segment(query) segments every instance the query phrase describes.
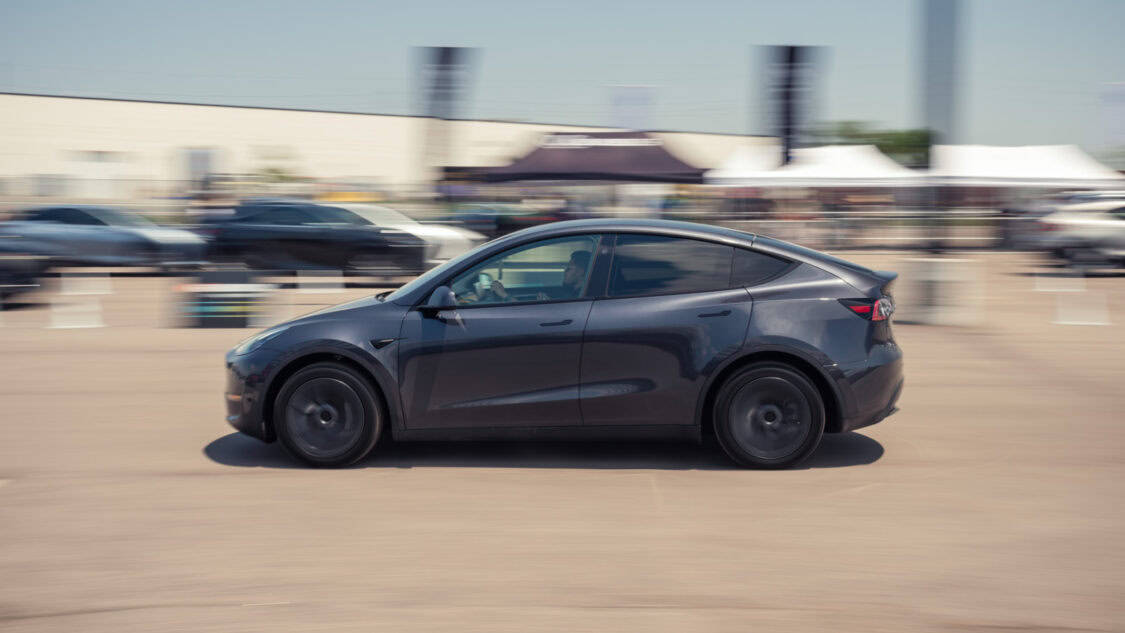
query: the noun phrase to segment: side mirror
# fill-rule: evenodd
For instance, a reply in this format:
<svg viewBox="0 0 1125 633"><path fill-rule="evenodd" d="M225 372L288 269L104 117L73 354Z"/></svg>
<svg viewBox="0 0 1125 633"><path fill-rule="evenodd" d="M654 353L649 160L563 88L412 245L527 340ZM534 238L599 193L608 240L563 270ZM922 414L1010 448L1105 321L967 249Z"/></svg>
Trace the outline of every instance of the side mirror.
<svg viewBox="0 0 1125 633"><path fill-rule="evenodd" d="M447 286L438 286L431 294L426 303L420 306L420 310L427 315L434 315L443 310L457 309L456 297L453 291Z"/></svg>

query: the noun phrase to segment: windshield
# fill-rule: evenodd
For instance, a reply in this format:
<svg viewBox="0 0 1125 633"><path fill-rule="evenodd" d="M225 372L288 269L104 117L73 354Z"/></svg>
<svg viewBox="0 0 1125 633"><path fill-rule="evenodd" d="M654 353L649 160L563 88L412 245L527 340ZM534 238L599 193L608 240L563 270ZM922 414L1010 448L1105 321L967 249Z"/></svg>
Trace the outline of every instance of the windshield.
<svg viewBox="0 0 1125 633"><path fill-rule="evenodd" d="M342 208L359 216L371 223L377 225L408 224L417 224L415 220L391 208L382 206L372 205L347 205Z"/></svg>
<svg viewBox="0 0 1125 633"><path fill-rule="evenodd" d="M333 207L310 207L318 222L357 225L361 225L370 224L370 222L350 211L341 208Z"/></svg>
<svg viewBox="0 0 1125 633"><path fill-rule="evenodd" d="M114 209L102 208L97 209L90 209L89 213L109 225L140 227L151 227L156 225L145 218L134 212L125 213Z"/></svg>
<svg viewBox="0 0 1125 633"><path fill-rule="evenodd" d="M480 249L479 247L462 254L437 267L430 270L399 288L386 297L384 301L395 301L411 293L435 280L439 279L457 269L466 262L471 260Z"/></svg>

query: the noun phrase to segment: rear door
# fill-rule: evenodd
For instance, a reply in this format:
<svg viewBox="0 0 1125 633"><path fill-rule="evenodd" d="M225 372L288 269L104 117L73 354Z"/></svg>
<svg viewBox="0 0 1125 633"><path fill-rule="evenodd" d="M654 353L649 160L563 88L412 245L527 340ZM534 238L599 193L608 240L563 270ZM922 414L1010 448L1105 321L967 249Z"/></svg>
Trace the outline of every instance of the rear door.
<svg viewBox="0 0 1125 633"><path fill-rule="evenodd" d="M698 396L707 378L721 362L741 349L749 322L752 304L748 291L742 287L731 288L733 246L700 240L641 234L616 235L607 289L594 303L585 329L581 363L581 407L584 424L599 426L647 425L693 425Z"/></svg>

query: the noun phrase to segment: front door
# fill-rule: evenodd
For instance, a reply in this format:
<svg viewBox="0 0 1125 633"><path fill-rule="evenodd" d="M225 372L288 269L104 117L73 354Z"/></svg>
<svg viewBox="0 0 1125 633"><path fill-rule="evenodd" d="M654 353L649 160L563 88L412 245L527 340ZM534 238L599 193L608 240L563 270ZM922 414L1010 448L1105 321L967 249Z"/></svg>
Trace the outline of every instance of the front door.
<svg viewBox="0 0 1125 633"><path fill-rule="evenodd" d="M405 318L399 344L400 386L408 429L474 427L551 427L581 425L579 405L579 367L583 330L593 302L586 296L591 260L601 236L581 235L523 244L471 267L449 281L460 307L430 316L414 309Z"/></svg>

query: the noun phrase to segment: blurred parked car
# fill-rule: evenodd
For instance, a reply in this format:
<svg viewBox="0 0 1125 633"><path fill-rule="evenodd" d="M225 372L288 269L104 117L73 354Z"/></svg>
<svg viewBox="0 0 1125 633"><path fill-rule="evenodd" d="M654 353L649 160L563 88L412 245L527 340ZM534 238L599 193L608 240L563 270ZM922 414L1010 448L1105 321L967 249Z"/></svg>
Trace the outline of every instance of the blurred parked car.
<svg viewBox="0 0 1125 633"><path fill-rule="evenodd" d="M344 204L337 207L355 214L364 220L378 227L400 230L415 236L427 242L425 261L427 268L439 265L473 248L487 240L485 236L479 233L462 227L437 224L425 224L411 218L390 207L368 204Z"/></svg>
<svg viewBox="0 0 1125 633"><path fill-rule="evenodd" d="M1073 264L1084 265L1125 265L1125 200L1110 198L1092 202L1085 202L1063 206L1056 211L1040 218L1038 243L1041 248Z"/></svg>
<svg viewBox="0 0 1125 633"><path fill-rule="evenodd" d="M13 219L0 225L0 235L20 237L26 246L34 245L34 252L51 257L53 263L68 265L153 265L165 267L194 266L203 262L204 240L189 231L158 225L138 215L107 207L69 205L37 208L17 213Z"/></svg>
<svg viewBox="0 0 1125 633"><path fill-rule="evenodd" d="M197 231L209 239L209 254L214 261L240 261L254 268L287 270L302 269L331 269L382 276L416 275L425 270L425 241L405 231L377 226L351 212L335 207L319 205L305 200L250 200L223 214L216 213L203 218Z"/></svg>
<svg viewBox="0 0 1125 633"><path fill-rule="evenodd" d="M491 239L522 229L562 219L559 214L537 210L531 210L512 205L475 203L456 206L446 221L484 235Z"/></svg>

